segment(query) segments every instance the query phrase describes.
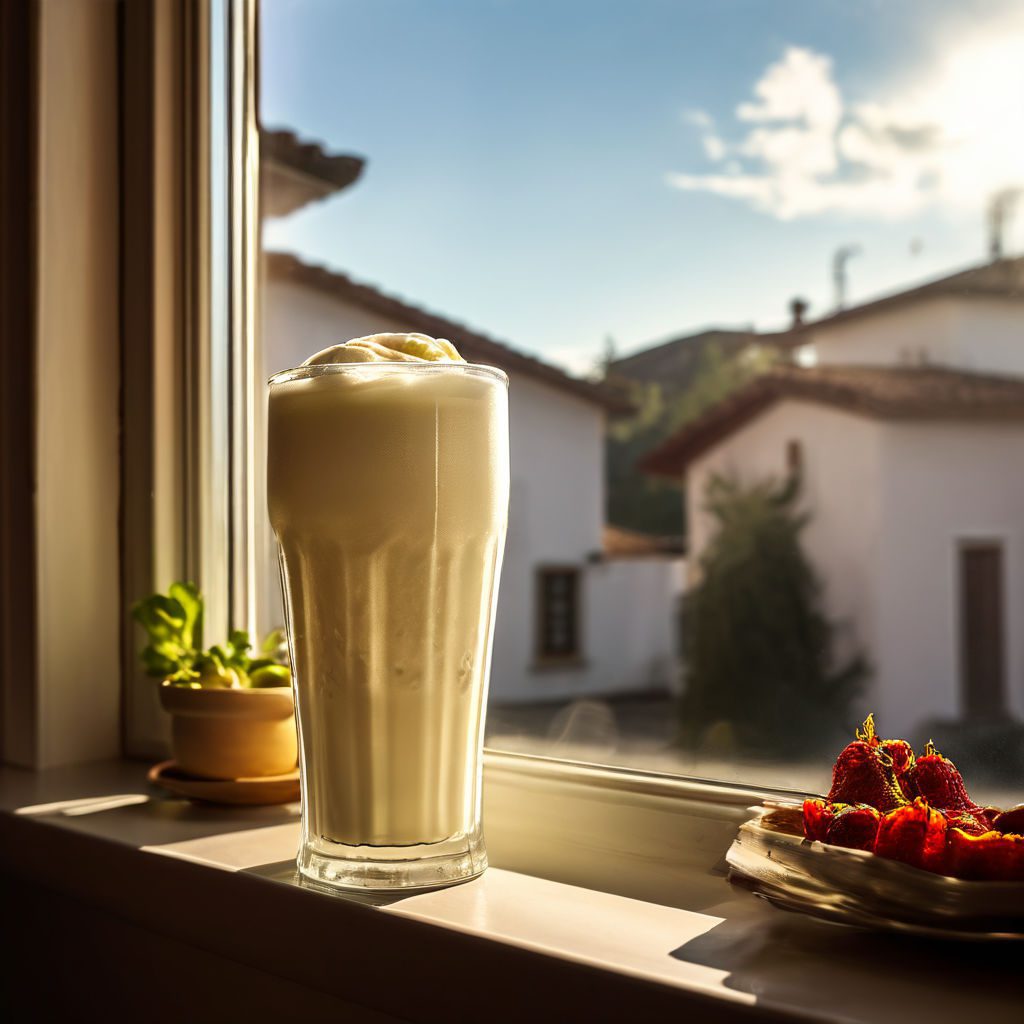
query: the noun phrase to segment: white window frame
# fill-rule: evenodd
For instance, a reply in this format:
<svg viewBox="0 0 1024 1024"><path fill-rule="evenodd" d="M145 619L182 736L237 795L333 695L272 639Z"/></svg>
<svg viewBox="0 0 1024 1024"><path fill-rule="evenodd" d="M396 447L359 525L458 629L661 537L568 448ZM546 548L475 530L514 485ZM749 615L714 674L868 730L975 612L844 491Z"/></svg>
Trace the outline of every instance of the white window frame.
<svg viewBox="0 0 1024 1024"><path fill-rule="evenodd" d="M142 289L125 280L126 330L136 322L150 346L125 345L125 395L138 397L125 406L125 436L134 442L125 448L124 593L127 604L182 577L198 583L204 594L207 637L225 636L230 627L252 630L255 623L255 516L258 475L256 444L262 411L255 370L261 365L256 329L255 280L258 249L258 135L256 125L256 0L186 0L178 5L147 0L125 5L126 137L149 131L146 146L125 146L126 183L133 180L132 163L141 163L142 194L127 224L125 266L141 267ZM140 671L137 654L140 635L133 627L126 629L121 659L125 681L124 751L133 756L156 756L167 750L167 718L159 709L154 681ZM137 110L130 105L130 96L148 90L151 98Z"/></svg>

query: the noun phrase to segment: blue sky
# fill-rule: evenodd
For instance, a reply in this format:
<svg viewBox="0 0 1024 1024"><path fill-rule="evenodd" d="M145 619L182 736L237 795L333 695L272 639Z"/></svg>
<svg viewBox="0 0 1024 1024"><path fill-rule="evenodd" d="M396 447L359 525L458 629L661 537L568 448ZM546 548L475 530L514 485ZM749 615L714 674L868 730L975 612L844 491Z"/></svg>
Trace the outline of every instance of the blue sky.
<svg viewBox="0 0 1024 1024"><path fill-rule="evenodd" d="M838 245L857 243L863 251L849 266L852 301L982 259L987 249L982 214L987 193L1024 180L1021 114L1024 5L995 0L790 0L629 0L262 0L261 105L265 125L283 126L369 160L363 180L341 195L267 226L268 247L292 250L579 371L592 364L609 334L623 352L705 325L784 326L789 298L800 293L820 316L832 305L831 254ZM1006 237L1010 250L1024 249L1024 209Z"/></svg>

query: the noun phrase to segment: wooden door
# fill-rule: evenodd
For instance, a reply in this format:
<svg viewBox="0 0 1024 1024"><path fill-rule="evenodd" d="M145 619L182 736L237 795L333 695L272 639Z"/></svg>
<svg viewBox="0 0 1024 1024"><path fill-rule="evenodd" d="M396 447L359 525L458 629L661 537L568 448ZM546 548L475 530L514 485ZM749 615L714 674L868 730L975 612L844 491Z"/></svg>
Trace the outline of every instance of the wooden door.
<svg viewBox="0 0 1024 1024"><path fill-rule="evenodd" d="M1005 712L1005 661L1003 549L999 541L966 543L960 550L960 637L962 708L966 718L994 718Z"/></svg>

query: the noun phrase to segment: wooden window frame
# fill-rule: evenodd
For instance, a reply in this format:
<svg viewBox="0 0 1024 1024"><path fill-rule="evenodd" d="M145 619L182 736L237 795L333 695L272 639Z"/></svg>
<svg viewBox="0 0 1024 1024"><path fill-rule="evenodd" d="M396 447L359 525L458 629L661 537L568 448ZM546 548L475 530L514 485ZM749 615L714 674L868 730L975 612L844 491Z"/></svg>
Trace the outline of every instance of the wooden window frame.
<svg viewBox="0 0 1024 1024"><path fill-rule="evenodd" d="M194 580L204 593L208 634L226 635L229 627L251 629L254 623L256 431L261 415L254 368L259 366L255 290L258 243L258 135L256 127L256 0L184 0L180 3L138 0L122 5L123 162L125 182L124 343L123 590L126 604L179 578ZM122 644L124 751L133 756L154 756L166 752L168 733L152 681L137 666L138 630L126 623Z"/></svg>

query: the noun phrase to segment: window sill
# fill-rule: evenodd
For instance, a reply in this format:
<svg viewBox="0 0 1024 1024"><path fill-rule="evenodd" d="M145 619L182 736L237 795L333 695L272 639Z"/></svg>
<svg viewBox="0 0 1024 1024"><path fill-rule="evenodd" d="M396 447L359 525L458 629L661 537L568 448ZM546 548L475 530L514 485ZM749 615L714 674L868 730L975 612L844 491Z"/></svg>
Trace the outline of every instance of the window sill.
<svg viewBox="0 0 1024 1024"><path fill-rule="evenodd" d="M868 1021L1011 1019L1018 1002L1015 961L1006 948L928 944L841 929L776 911L726 883L720 868L721 842L752 795L734 788L682 784L678 780L543 763L535 759L490 754L488 768L489 841L495 866L475 883L390 901L321 895L298 886L292 860L298 837L297 807L217 809L166 798L146 785L144 765L120 763L41 773L0 771L0 868L6 873L144 930L274 980L361 1011L356 1020L456 1020L604 1019L611 1009L643 1021L692 1010L700 1020L781 1019ZM670 887L669 899L647 901L553 879L573 873L596 877L588 859L631 885ZM586 821L617 806L635 816L620 849L587 843ZM658 804L667 801L676 807L676 831L657 840L672 862L659 863L635 852L657 831ZM562 796L579 810L573 829L578 856L566 852L573 839L558 833ZM525 805L534 834L520 842L518 823L507 820ZM549 878L514 870L534 859Z"/></svg>

